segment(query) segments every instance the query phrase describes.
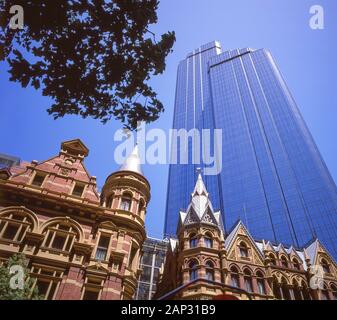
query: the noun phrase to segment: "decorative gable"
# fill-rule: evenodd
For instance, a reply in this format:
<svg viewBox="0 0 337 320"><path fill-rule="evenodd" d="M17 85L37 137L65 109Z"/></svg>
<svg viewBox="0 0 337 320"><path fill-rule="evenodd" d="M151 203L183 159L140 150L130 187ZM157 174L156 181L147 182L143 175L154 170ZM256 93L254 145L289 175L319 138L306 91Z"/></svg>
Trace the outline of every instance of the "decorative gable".
<svg viewBox="0 0 337 320"><path fill-rule="evenodd" d="M185 219L183 223L186 225L187 224L191 224L196 223L200 221L198 215L194 212L195 211L191 208L187 214Z"/></svg>
<svg viewBox="0 0 337 320"><path fill-rule="evenodd" d="M259 265L264 266L262 253L260 251L255 242L241 221L240 220L233 230L228 236L225 241L225 247L227 251L230 258L234 256L236 261L241 261L245 262L249 261ZM247 244L249 256L247 257L241 257L240 253L238 249L239 245L242 241Z"/></svg>
<svg viewBox="0 0 337 320"><path fill-rule="evenodd" d="M89 153L89 150L80 139L74 139L76 140L71 140L63 142L61 145L61 149L71 155L76 156L80 156L87 157Z"/></svg>
<svg viewBox="0 0 337 320"><path fill-rule="evenodd" d="M209 208L204 214L202 217L201 222L213 224L217 225L217 222L214 216L212 211Z"/></svg>

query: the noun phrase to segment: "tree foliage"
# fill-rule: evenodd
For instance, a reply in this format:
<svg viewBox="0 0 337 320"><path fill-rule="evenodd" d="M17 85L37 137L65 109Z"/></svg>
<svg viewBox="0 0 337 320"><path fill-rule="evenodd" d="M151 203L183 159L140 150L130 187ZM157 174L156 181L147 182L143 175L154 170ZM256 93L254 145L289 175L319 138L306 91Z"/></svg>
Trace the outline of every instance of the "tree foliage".
<svg viewBox="0 0 337 320"><path fill-rule="evenodd" d="M160 36L160 40L156 42L156 36L149 30L149 26L157 22L158 0L4 0L0 3L1 16L0 23L0 60L6 59L9 64L10 80L18 82L24 87L30 85L37 89L41 88L43 95L53 98L53 103L47 110L55 119L68 114L72 114L99 119L104 123L113 118L120 120L126 128L132 129L136 128L137 121L151 122L156 120L165 108L148 82L153 75L161 74L166 68L165 59L172 49L175 39L175 32L167 32ZM10 8L13 4L22 6L24 10L24 28L20 30L13 30L8 26L11 18Z"/></svg>
<svg viewBox="0 0 337 320"><path fill-rule="evenodd" d="M16 254L11 257L4 265L0 266L0 300L38 300L42 298L39 296L37 287L32 290L33 279L29 277L29 269L27 268L28 262L24 255L20 254ZM23 271L24 279L23 288L12 288L11 283L12 278L17 276L17 272L10 273L12 266L20 266Z"/></svg>

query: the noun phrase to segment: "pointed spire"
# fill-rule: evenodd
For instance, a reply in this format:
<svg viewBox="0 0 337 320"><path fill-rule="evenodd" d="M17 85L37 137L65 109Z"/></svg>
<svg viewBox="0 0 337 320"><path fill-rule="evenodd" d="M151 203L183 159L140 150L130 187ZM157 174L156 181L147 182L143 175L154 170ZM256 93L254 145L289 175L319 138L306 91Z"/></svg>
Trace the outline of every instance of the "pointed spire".
<svg viewBox="0 0 337 320"><path fill-rule="evenodd" d="M196 195L205 195L207 198L208 194L208 193L204 184L201 174L199 172L198 176L193 193L192 192L192 197Z"/></svg>
<svg viewBox="0 0 337 320"><path fill-rule="evenodd" d="M121 167L120 167L118 171L130 171L135 172L141 175L143 175L143 173L141 167L141 162L140 158L138 145L136 144L133 150L130 154L125 160Z"/></svg>
<svg viewBox="0 0 337 320"><path fill-rule="evenodd" d="M193 193L192 194L191 205L198 216L200 220L201 219L205 212L207 208L208 206L213 213L213 209L208 197L208 194L201 175L199 172L198 176Z"/></svg>
<svg viewBox="0 0 337 320"><path fill-rule="evenodd" d="M178 227L179 230L180 224L184 225L196 223L205 223L212 224L222 229L223 227L222 220L220 216L222 214L219 212L214 212L210 199L202 178L201 174L199 173L194 189L193 193L191 195L191 200L186 212L180 212L180 219Z"/></svg>

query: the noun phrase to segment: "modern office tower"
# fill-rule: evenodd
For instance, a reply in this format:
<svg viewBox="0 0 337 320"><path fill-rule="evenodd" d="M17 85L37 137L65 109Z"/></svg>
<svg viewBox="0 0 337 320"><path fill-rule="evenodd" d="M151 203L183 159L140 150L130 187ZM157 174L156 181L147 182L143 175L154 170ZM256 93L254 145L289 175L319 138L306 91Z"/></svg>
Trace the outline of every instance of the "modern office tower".
<svg viewBox="0 0 337 320"><path fill-rule="evenodd" d="M168 244L168 240L162 240L151 238L147 238L143 244L142 251L142 256L140 266L142 272L139 279L136 297L137 300L151 300L157 288L157 283L160 269L164 263Z"/></svg>
<svg viewBox="0 0 337 320"><path fill-rule="evenodd" d="M336 186L301 115L295 102L270 52L264 49L254 50L248 48L222 52L218 42L212 42L192 52L179 65L178 70L173 129L222 129L222 166L220 174L205 177L205 184L211 196L214 208L222 211L224 226L227 233L240 218L255 239L267 239L279 243L301 247L314 238L318 237L336 259L337 257L337 191ZM197 176L196 167L204 168L205 164L191 164L192 149L189 144L189 164L170 164L165 227L164 234L171 235L176 233L179 209L187 209L190 194Z"/></svg>

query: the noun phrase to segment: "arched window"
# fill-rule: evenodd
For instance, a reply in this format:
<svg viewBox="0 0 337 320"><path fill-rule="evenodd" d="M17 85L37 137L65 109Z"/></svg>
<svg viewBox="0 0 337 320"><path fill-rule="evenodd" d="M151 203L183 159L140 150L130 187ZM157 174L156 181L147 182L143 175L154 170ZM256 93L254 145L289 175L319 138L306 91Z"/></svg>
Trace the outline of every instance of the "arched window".
<svg viewBox="0 0 337 320"><path fill-rule="evenodd" d="M300 270L301 269L299 261L295 258L294 258L292 262L293 262L293 265L295 269Z"/></svg>
<svg viewBox="0 0 337 320"><path fill-rule="evenodd" d="M259 270L256 274L257 286L259 294L264 295L266 294L266 291L264 277L263 275Z"/></svg>
<svg viewBox="0 0 337 320"><path fill-rule="evenodd" d="M235 267L231 267L230 271L231 273L231 286L238 288L240 287L240 284L238 271Z"/></svg>
<svg viewBox="0 0 337 320"><path fill-rule="evenodd" d="M241 257L247 258L248 256L248 248L245 242L241 242L239 246L240 253Z"/></svg>
<svg viewBox="0 0 337 320"><path fill-rule="evenodd" d="M197 279L198 277L198 263L194 260L192 260L189 264L189 276L191 281Z"/></svg>
<svg viewBox="0 0 337 320"><path fill-rule="evenodd" d="M0 216L0 238L9 241L17 242L21 242L24 238L27 231L32 231L34 223L32 217L23 211L14 211L6 213Z"/></svg>
<svg viewBox="0 0 337 320"><path fill-rule="evenodd" d="M304 300L311 300L311 298L310 294L309 289L306 285L304 281L302 281L301 288L302 286L302 291Z"/></svg>
<svg viewBox="0 0 337 320"><path fill-rule="evenodd" d="M293 291L295 300L302 300L303 298L302 299L302 294L298 284L297 281L293 280Z"/></svg>
<svg viewBox="0 0 337 320"><path fill-rule="evenodd" d="M143 210L145 205L143 200L140 200L138 206L138 215L142 215L141 214Z"/></svg>
<svg viewBox="0 0 337 320"><path fill-rule="evenodd" d="M329 287L331 287L332 295L334 300L337 300L337 286L333 284Z"/></svg>
<svg viewBox="0 0 337 320"><path fill-rule="evenodd" d="M325 283L322 291L321 289L321 299L324 300L330 300L329 292Z"/></svg>
<svg viewBox="0 0 337 320"><path fill-rule="evenodd" d="M283 256L281 258L281 263L282 267L287 268L288 268L288 263L287 259Z"/></svg>
<svg viewBox="0 0 337 320"><path fill-rule="evenodd" d="M113 198L113 194L112 194L108 196L106 202L106 206L107 208L111 208L112 206Z"/></svg>
<svg viewBox="0 0 337 320"><path fill-rule="evenodd" d="M251 273L247 268L244 272L244 280L245 290L248 292L253 292L253 287L252 282Z"/></svg>
<svg viewBox="0 0 337 320"><path fill-rule="evenodd" d="M204 238L205 247L208 248L212 248L213 246L213 240L211 235L207 233Z"/></svg>
<svg viewBox="0 0 337 320"><path fill-rule="evenodd" d="M282 295L281 291L282 289L275 276L273 277L272 286L273 294L275 297L275 298L280 300L282 299Z"/></svg>
<svg viewBox="0 0 337 320"><path fill-rule="evenodd" d="M132 200L130 195L128 194L124 194L121 200L121 202L120 209L126 211L130 211L131 207L131 202Z"/></svg>
<svg viewBox="0 0 337 320"><path fill-rule="evenodd" d="M330 268L328 262L324 259L321 260L321 265L323 269L324 272L326 273L330 273Z"/></svg>
<svg viewBox="0 0 337 320"><path fill-rule="evenodd" d="M272 266L276 266L276 259L274 255L272 254L270 254L269 257L270 263Z"/></svg>
<svg viewBox="0 0 337 320"><path fill-rule="evenodd" d="M194 248L197 247L198 243L198 240L195 234L192 234L190 237L189 242L189 246L190 248Z"/></svg>
<svg viewBox="0 0 337 320"><path fill-rule="evenodd" d="M285 278L282 278L281 283L281 288L283 296L283 299L287 300L291 300L291 297L288 284Z"/></svg>
<svg viewBox="0 0 337 320"><path fill-rule="evenodd" d="M79 240L79 234L76 227L74 227L71 223L63 222L54 222L56 223L49 224L43 233L45 236L42 247L51 249L59 251L70 252L75 241L75 240Z"/></svg>
<svg viewBox="0 0 337 320"><path fill-rule="evenodd" d="M206 279L213 281L214 281L214 266L212 262L211 261L207 261L206 264Z"/></svg>

